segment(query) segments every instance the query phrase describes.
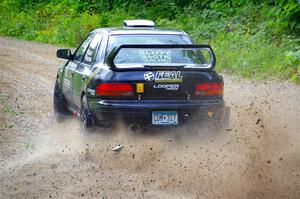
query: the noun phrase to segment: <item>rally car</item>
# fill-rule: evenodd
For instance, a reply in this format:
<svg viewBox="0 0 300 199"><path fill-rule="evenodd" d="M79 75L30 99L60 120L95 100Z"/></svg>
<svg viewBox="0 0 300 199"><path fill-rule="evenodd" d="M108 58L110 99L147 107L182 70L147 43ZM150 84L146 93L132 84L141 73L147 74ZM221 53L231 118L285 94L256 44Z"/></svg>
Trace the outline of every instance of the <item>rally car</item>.
<svg viewBox="0 0 300 199"><path fill-rule="evenodd" d="M117 120L121 119L147 125L179 125L191 120L214 120L217 124L221 124L224 117L223 79L214 69L216 62L215 54L209 45L196 45L188 34L182 31L156 28L153 21L145 20L125 20L123 28L103 28L92 31L81 43L73 54L70 49L57 49L57 57L65 59L68 61L58 69L54 92L54 112L57 120L61 121L70 112L81 118L83 128L88 129L96 125L115 125Z"/></svg>

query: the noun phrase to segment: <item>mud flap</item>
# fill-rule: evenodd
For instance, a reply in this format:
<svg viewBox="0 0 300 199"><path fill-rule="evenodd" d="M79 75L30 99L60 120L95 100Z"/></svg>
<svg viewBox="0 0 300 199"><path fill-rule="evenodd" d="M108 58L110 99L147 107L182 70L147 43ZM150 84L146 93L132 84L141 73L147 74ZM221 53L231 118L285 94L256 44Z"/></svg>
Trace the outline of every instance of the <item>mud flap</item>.
<svg viewBox="0 0 300 199"><path fill-rule="evenodd" d="M215 126L219 129L224 129L229 128L230 122L230 107L225 107L215 110L208 110L207 113L207 120L206 120L210 126Z"/></svg>
<svg viewBox="0 0 300 199"><path fill-rule="evenodd" d="M225 129L229 128L230 122L230 107L223 107L219 108L211 107L213 108L208 108L202 109L192 117L190 122L187 123L192 125L196 123L196 124L200 124L202 126L213 127L217 127L217 129Z"/></svg>
<svg viewBox="0 0 300 199"><path fill-rule="evenodd" d="M221 117L219 122L220 122L221 127L226 129L229 128L230 124L230 107L225 107L224 106L223 111L222 117Z"/></svg>
<svg viewBox="0 0 300 199"><path fill-rule="evenodd" d="M68 115L69 117L69 112L67 108L67 103L63 95L59 86L58 82L56 80L54 91L53 99L53 103L54 115L57 122L62 122Z"/></svg>

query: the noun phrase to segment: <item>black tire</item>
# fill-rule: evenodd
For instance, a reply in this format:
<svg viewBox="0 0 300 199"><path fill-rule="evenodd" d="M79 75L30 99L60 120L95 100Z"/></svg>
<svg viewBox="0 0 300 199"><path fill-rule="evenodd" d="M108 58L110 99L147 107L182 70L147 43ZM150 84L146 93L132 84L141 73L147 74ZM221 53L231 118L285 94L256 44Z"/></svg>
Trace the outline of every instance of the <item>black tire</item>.
<svg viewBox="0 0 300 199"><path fill-rule="evenodd" d="M65 99L61 91L58 81L56 81L54 89L53 105L54 113L55 118L57 122L61 122L65 119L69 112L67 108L67 104Z"/></svg>
<svg viewBox="0 0 300 199"><path fill-rule="evenodd" d="M81 126L80 130L83 135L87 134L87 133L92 131L94 126L94 122L92 114L88 107L88 103L86 95L85 94L82 98L80 113Z"/></svg>

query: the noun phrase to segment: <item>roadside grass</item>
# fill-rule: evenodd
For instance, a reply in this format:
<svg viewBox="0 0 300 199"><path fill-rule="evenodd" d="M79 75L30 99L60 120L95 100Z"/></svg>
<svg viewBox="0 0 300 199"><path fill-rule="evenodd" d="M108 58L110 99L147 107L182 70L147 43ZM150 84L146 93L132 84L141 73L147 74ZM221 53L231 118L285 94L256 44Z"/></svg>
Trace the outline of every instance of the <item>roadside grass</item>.
<svg viewBox="0 0 300 199"><path fill-rule="evenodd" d="M0 92L0 106L1 114L0 118L1 124L1 131L6 131L4 130L10 129L14 127L14 125L9 122L8 121L6 118L15 117L17 117L23 114L25 114L21 111L17 110L17 108L15 108L10 104L11 100L9 95L1 91ZM20 99L16 98L15 97L15 101L17 101Z"/></svg>
<svg viewBox="0 0 300 199"><path fill-rule="evenodd" d="M15 109L10 106L9 105L5 106L2 110L3 110L3 113L9 114L13 116L21 115L20 114L20 113L14 110Z"/></svg>
<svg viewBox="0 0 300 199"><path fill-rule="evenodd" d="M7 99L8 96L4 93L2 91L0 91L0 102L2 103L3 102ZM1 84L1 82L0 83ZM1 80L0 80L1 81Z"/></svg>
<svg viewBox="0 0 300 199"><path fill-rule="evenodd" d="M17 110L17 108L15 108L9 104L10 102L10 97L7 95L1 92L0 93L0 101L2 105L1 104L2 108L2 114L7 115L14 116L18 116L24 114L22 111ZM16 102L20 99L16 98L15 97L15 102Z"/></svg>
<svg viewBox="0 0 300 199"><path fill-rule="evenodd" d="M5 132L9 129L13 128L15 126L5 118L9 117L14 116L16 113L12 107L8 106L7 105L9 97L8 95L1 91L0 92L0 108L1 112L0 119L0 144L2 143L6 143L10 138L8 134ZM1 81L0 83L1 85Z"/></svg>
<svg viewBox="0 0 300 199"><path fill-rule="evenodd" d="M244 77L259 80L272 79L289 79L294 82L300 82L300 50L296 50L296 46L290 41L280 44L273 42L267 42L260 38L253 35L240 35L232 33L225 34L218 34L211 44L215 48L217 59L217 70L224 71ZM295 48L295 51L291 50Z"/></svg>
<svg viewBox="0 0 300 199"><path fill-rule="evenodd" d="M36 148L36 146L34 144L30 143L26 143L25 142L24 147L28 150L34 151Z"/></svg>

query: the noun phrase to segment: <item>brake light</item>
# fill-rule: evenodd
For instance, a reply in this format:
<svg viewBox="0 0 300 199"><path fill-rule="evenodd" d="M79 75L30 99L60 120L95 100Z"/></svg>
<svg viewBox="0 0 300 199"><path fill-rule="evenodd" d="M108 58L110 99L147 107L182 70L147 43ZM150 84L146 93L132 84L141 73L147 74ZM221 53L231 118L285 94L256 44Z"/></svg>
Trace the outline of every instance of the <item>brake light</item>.
<svg viewBox="0 0 300 199"><path fill-rule="evenodd" d="M196 87L195 95L197 96L201 96L218 95L222 95L223 93L223 84L221 83L203 83L201 84L197 84Z"/></svg>
<svg viewBox="0 0 300 199"><path fill-rule="evenodd" d="M96 95L105 96L133 96L133 90L132 85L125 83L101 83L103 84L99 84L96 88Z"/></svg>

